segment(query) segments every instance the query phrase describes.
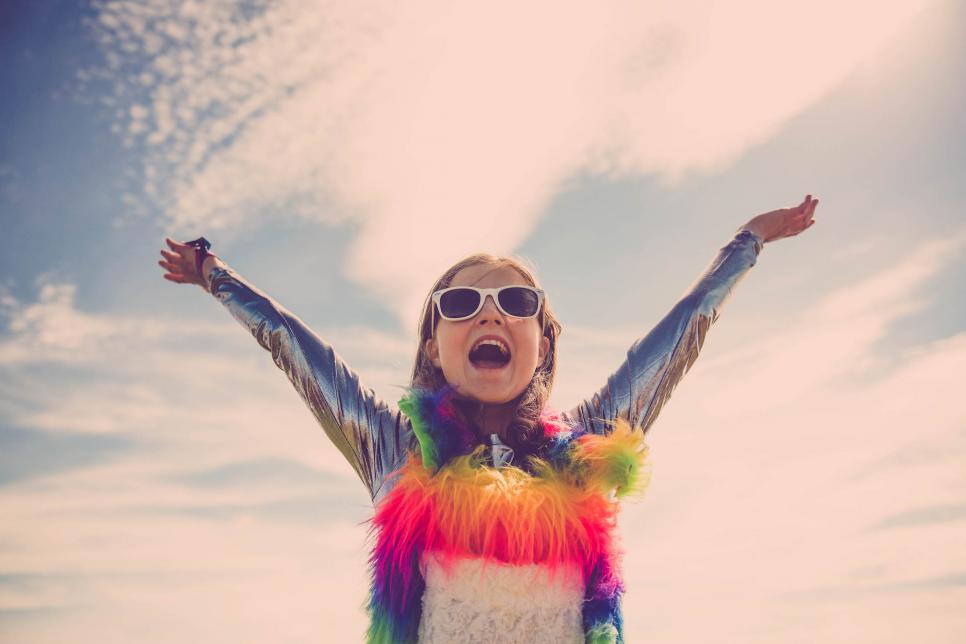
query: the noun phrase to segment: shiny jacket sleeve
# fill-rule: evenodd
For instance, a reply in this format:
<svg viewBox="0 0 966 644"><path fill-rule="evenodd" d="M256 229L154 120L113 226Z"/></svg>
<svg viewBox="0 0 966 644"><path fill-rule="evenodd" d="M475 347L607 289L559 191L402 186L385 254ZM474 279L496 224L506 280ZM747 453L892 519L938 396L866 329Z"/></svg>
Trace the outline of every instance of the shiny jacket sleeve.
<svg viewBox="0 0 966 644"><path fill-rule="evenodd" d="M327 435L348 460L375 500L383 496L386 475L400 465L411 434L409 420L393 407L377 399L373 391L362 384L357 374L349 368L332 347L310 329L297 317L246 281L232 269L216 266L208 272L210 291L271 355L276 366L284 372Z"/></svg>
<svg viewBox="0 0 966 644"><path fill-rule="evenodd" d="M579 422L592 433L607 433L611 422L619 417L648 431L676 386L698 357L708 329L717 320L723 305L738 282L755 263L763 245L761 236L742 228L729 243L720 249L716 257L667 315L646 335L635 342L628 351L626 359L608 379L606 385L590 398L583 401L565 415Z"/></svg>

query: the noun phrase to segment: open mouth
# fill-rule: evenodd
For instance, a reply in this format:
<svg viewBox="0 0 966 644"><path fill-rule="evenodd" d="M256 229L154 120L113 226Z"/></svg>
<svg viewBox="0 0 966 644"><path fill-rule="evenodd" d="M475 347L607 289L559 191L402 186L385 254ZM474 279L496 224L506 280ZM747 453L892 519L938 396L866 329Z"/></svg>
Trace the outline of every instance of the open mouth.
<svg viewBox="0 0 966 644"><path fill-rule="evenodd" d="M494 338L484 338L477 341L471 349L469 355L469 360L475 367L485 369L498 369L507 365L512 357L509 348L502 340Z"/></svg>

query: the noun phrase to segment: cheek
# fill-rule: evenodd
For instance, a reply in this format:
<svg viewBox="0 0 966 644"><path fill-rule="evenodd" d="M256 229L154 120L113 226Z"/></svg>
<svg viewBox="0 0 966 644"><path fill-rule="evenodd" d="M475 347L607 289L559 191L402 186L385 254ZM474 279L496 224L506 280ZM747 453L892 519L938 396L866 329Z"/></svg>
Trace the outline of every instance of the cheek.
<svg viewBox="0 0 966 644"><path fill-rule="evenodd" d="M532 320L528 320L526 325L518 329L514 329L514 339L519 359L519 363L527 365L536 365L539 361L540 333L540 329Z"/></svg>
<svg viewBox="0 0 966 644"><path fill-rule="evenodd" d="M456 325L452 324L448 324L444 327L442 324L437 330L437 338L440 361L444 363L451 363L462 358L463 346L466 340L467 331Z"/></svg>

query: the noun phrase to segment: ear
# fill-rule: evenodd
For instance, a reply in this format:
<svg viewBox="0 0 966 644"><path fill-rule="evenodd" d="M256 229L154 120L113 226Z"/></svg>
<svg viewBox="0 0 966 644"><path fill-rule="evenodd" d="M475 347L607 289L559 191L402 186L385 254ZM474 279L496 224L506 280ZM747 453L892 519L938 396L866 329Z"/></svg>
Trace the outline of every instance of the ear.
<svg viewBox="0 0 966 644"><path fill-rule="evenodd" d="M441 368L441 365L439 357L438 345L434 338L425 340L424 349L432 364L437 368Z"/></svg>
<svg viewBox="0 0 966 644"><path fill-rule="evenodd" d="M538 350L539 364L544 364L549 353L550 349L550 340L547 336L542 336L540 341L540 345Z"/></svg>

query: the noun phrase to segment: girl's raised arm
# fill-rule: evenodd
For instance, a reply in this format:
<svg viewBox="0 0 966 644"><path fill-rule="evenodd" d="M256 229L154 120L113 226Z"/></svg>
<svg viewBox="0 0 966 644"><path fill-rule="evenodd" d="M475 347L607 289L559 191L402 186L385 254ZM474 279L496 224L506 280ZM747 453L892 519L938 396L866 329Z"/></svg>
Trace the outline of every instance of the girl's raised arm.
<svg viewBox="0 0 966 644"><path fill-rule="evenodd" d="M366 387L329 344L312 331L304 322L251 284L213 255L206 259L201 280L194 279L193 248L181 249L181 244L168 240L174 253L161 252L169 262L160 262L174 277L164 276L170 280L182 283L198 283L220 301L237 321L250 331L260 346L269 351L276 366L284 372L330 439L348 460L375 500L384 494L385 477L399 465L407 447L411 430L408 420L398 410L377 398L372 390ZM186 255L182 264L174 255Z"/></svg>
<svg viewBox="0 0 966 644"><path fill-rule="evenodd" d="M716 257L681 299L653 330L632 345L625 360L600 391L564 415L577 420L592 433L607 433L615 419L620 418L648 430L684 375L696 361L709 328L719 317L722 307L738 282L756 262L764 243L785 237L797 235L815 223L812 218L818 201L807 194L805 201L795 207L771 211L755 217L739 230L733 239L719 251Z"/></svg>
<svg viewBox="0 0 966 644"><path fill-rule="evenodd" d="M578 405L567 414L593 433L608 433L613 420L621 418L648 430L678 383L697 358L709 327L716 321L725 302L736 284L755 263L763 245L761 237L747 229L743 229L721 249L714 260L671 311L647 334L632 345L625 360L600 391Z"/></svg>

